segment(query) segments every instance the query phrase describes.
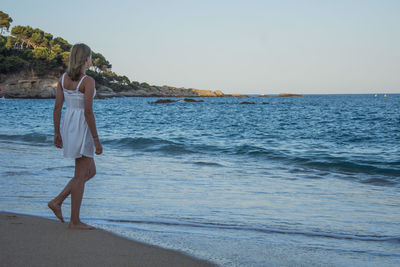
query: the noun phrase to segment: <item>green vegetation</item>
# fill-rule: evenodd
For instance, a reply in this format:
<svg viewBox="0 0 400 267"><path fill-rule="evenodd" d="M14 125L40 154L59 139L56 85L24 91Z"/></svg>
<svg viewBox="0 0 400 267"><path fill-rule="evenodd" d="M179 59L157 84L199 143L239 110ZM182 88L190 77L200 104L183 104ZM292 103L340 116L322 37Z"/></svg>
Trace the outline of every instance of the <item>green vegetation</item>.
<svg viewBox="0 0 400 267"><path fill-rule="evenodd" d="M11 28L11 33L9 30L12 19L8 14L0 11L0 73L5 74L21 71L28 71L39 77L47 75L61 75L67 68L69 54L72 46L67 41L60 37L54 38L52 34L47 33L40 29L27 26L15 26ZM112 66L108 60L100 53L92 52L92 61L93 65L86 73L93 77L97 83L107 86L118 92L123 90L136 89L143 87L140 83L133 81L131 82L127 76L120 76L110 70ZM10 35L4 36L4 32L10 32ZM146 84L146 87L150 85Z"/></svg>
<svg viewBox="0 0 400 267"><path fill-rule="evenodd" d="M9 15L1 11L0 12L0 34L2 34L5 32L3 31L8 31L11 23L13 21L11 17L9 17Z"/></svg>

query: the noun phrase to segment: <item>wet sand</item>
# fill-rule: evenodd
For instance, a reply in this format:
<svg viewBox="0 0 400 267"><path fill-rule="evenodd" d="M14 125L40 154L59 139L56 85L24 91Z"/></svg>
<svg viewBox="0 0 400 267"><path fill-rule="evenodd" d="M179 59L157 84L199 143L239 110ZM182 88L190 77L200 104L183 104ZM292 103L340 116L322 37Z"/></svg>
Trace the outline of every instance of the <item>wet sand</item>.
<svg viewBox="0 0 400 267"><path fill-rule="evenodd" d="M102 230L72 230L68 229L68 223L63 223L48 219L32 216L0 212L0 266L215 266L209 262L200 260L176 251L165 249L126 239Z"/></svg>

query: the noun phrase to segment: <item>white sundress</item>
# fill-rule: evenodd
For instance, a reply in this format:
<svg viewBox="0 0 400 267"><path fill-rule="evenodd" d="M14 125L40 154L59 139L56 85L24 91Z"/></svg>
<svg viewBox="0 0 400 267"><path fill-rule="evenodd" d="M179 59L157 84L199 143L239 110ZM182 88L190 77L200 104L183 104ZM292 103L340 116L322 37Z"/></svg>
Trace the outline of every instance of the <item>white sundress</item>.
<svg viewBox="0 0 400 267"><path fill-rule="evenodd" d="M64 151L64 157L71 158L79 158L84 156L93 158L95 149L93 138L84 115L84 94L78 90L81 83L86 76L85 74L79 82L75 90L68 90L64 88L64 78L66 73L64 72L61 83L64 95L66 106L66 110L62 120L61 133ZM93 98L96 93L96 89L95 88Z"/></svg>

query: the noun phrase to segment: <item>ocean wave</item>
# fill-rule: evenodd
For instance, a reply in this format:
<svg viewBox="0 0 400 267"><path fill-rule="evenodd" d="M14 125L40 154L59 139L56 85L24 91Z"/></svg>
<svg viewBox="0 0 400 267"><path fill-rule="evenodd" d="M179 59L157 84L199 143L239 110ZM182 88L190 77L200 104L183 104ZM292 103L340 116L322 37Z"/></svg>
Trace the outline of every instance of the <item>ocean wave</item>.
<svg viewBox="0 0 400 267"><path fill-rule="evenodd" d="M71 165L69 166L63 166L49 167L44 169L44 170L49 171L57 170L62 169L72 169L76 166Z"/></svg>
<svg viewBox="0 0 400 267"><path fill-rule="evenodd" d="M394 180L386 180L382 178L379 183L374 183L376 184L385 185L396 184L400 182L398 175L400 172L400 165L398 161L392 162L380 162L376 161L367 163L354 161L350 158L337 157L324 154L319 155L314 153L312 154L290 154L274 149L270 150L252 145L241 145L233 148L233 153L240 155L246 155L267 160L277 161L286 163L288 166L292 165L303 166L324 171L332 171L346 173L359 173L371 175L380 175L388 177L395 178ZM371 181L371 183L378 182L376 181ZM385 166L380 166L382 164Z"/></svg>
<svg viewBox="0 0 400 267"><path fill-rule="evenodd" d="M107 139L103 141L103 144L113 145L121 147L125 147L127 146L130 148L144 148L150 146L154 144L165 143L170 143L167 141L162 139L156 138L145 138L139 137L135 138L131 137L123 137L125 138L115 139Z"/></svg>
<svg viewBox="0 0 400 267"><path fill-rule="evenodd" d="M383 186L400 184L400 180L398 176L400 172L400 164L399 160L393 161L380 162L376 160L357 160L350 158L332 156L326 153L310 152L295 153L284 150L279 150L276 146L269 148L261 145L245 144L229 146L204 143L194 143L189 139L182 138L178 139L168 140L157 137L122 137L124 138L106 139L102 141L103 145L118 149L128 149L143 152L168 154L172 155L201 153L199 154L220 154L230 156L245 156L263 161L272 161L283 163L287 166L297 166L330 172L337 172L345 174L366 174L370 176L359 180L363 183ZM0 134L0 140L5 141L27 142L39 145L47 145L52 143L52 136L41 133L32 132L24 134ZM205 165L217 167L221 165L205 162L195 162L196 165Z"/></svg>
<svg viewBox="0 0 400 267"><path fill-rule="evenodd" d="M393 185L397 184L397 183L387 179L381 178L371 178L363 180L360 182L367 184L377 185L382 186L389 185Z"/></svg>
<svg viewBox="0 0 400 267"><path fill-rule="evenodd" d="M174 141L153 137L146 138L142 137L124 137L124 138L108 140L103 141L103 144L119 148L130 149L147 152L162 152L174 154L181 153L218 153L236 155L251 155L255 156L260 155L274 155L275 152L266 150L261 148L249 145L243 145L230 147L211 145L210 144L198 143L194 144L187 140Z"/></svg>
<svg viewBox="0 0 400 267"><path fill-rule="evenodd" d="M131 149L143 152L158 152L168 154L187 154L191 153L212 154L216 153L234 156L246 156L261 160L282 162L287 166L300 166L329 172L352 173L358 173L379 176L391 177L389 180L384 178L380 181L365 181L363 182L379 185L385 185L398 184L400 181L397 179L400 172L400 166L399 162L377 162L379 161L358 162L349 158L332 156L325 153L290 153L280 150L275 147L270 149L256 145L244 144L233 146L220 146L201 143L192 144L189 139L176 140L172 141L156 137L143 138L145 137L125 137L120 139L108 140L103 141L104 144L123 149ZM200 162L195 164L202 165L219 166L216 164L205 164Z"/></svg>
<svg viewBox="0 0 400 267"><path fill-rule="evenodd" d="M20 176L29 176L38 174L34 171L5 171L1 173L1 176L5 177Z"/></svg>
<svg viewBox="0 0 400 267"><path fill-rule="evenodd" d="M373 175L383 175L387 176L398 177L400 170L395 168L385 168L353 162L342 160L338 160L333 157L328 161L323 162L319 161L314 161L310 160L309 162L305 163L305 165L316 168L321 169L330 169L348 173L361 173Z"/></svg>
<svg viewBox="0 0 400 267"><path fill-rule="evenodd" d="M32 132L34 133L18 134L0 134L0 140L9 141L19 141L33 143L43 144L47 143L51 143L51 137L48 135L40 133L38 133Z"/></svg>
<svg viewBox="0 0 400 267"><path fill-rule="evenodd" d="M312 154L287 154L284 152L274 149L270 150L252 145L241 145L233 148L233 154L246 155L267 160L272 160L281 162L285 162L287 166L294 165L299 165L325 171L338 171L344 173L359 173L371 175L383 175L383 176L395 178L395 180L387 180L382 178L380 181L371 181L370 183L385 185L395 184L399 183L398 176L400 172L400 165L398 161L394 162L377 162L360 163L349 158L337 157L324 154L319 155L314 153ZM383 163L385 167L378 166Z"/></svg>
<svg viewBox="0 0 400 267"><path fill-rule="evenodd" d="M289 229L283 229L267 227L258 227L250 226L236 225L213 223L181 222L183 221L162 221L138 220L116 219L93 219L96 221L102 221L106 223L117 224L143 224L171 226L204 228L219 229L235 230L244 231L253 231L267 233L289 234L296 235L300 235L325 238L344 239L363 241L385 242L387 241L396 242L400 242L400 236L367 235L363 235L344 233L336 233L320 231L303 230Z"/></svg>
<svg viewBox="0 0 400 267"><path fill-rule="evenodd" d="M194 162L194 164L204 166L214 166L223 167L223 165L218 163L212 162L208 162L196 161L198 162Z"/></svg>
<svg viewBox="0 0 400 267"><path fill-rule="evenodd" d="M147 138L139 137L135 138L131 137L126 137L119 139L107 140L103 141L103 144L112 146L120 148L127 148L135 150L141 150L147 152L162 152L174 154L187 153L193 153L195 152L187 148L184 144L171 141L159 138Z"/></svg>

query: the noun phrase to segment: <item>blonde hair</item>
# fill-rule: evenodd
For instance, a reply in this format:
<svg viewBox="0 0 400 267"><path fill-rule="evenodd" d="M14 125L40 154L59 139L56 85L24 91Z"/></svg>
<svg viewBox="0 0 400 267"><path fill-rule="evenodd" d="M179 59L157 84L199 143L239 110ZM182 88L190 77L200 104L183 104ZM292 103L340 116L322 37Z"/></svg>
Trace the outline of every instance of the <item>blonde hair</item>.
<svg viewBox="0 0 400 267"><path fill-rule="evenodd" d="M67 69L67 73L69 77L73 80L78 80L81 74L82 66L84 66L86 62L87 58L91 56L91 50L88 45L81 43L79 43L72 46L69 56L69 64Z"/></svg>

